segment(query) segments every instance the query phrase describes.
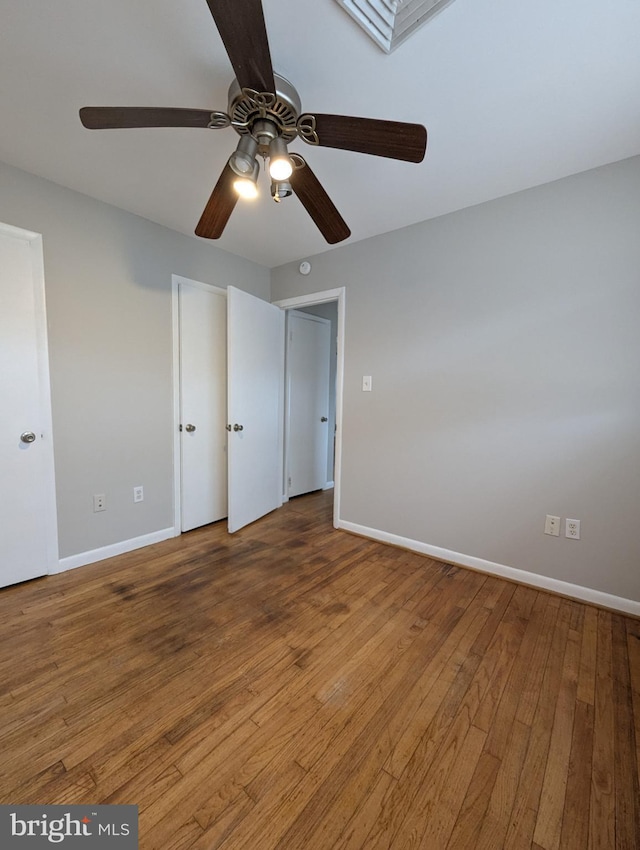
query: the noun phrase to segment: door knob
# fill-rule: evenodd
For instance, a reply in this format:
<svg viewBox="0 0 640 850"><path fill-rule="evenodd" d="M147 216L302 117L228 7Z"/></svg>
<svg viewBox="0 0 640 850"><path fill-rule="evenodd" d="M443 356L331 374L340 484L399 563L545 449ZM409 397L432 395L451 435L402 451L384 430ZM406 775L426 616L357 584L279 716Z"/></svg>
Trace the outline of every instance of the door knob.
<svg viewBox="0 0 640 850"><path fill-rule="evenodd" d="M237 432L238 431L242 431L244 426L236 423L233 427L233 430Z"/></svg>
<svg viewBox="0 0 640 850"><path fill-rule="evenodd" d="M321 422L327 422L328 420L329 419L325 416L324 416L322 417L321 418Z"/></svg>
<svg viewBox="0 0 640 850"><path fill-rule="evenodd" d="M230 432L232 430L232 426L231 424L227 424L226 426L226 430Z"/></svg>
<svg viewBox="0 0 640 850"><path fill-rule="evenodd" d="M188 424L185 426L185 430L190 433L197 431L196 430L196 426L192 424Z"/></svg>
<svg viewBox="0 0 640 850"><path fill-rule="evenodd" d="M21 434L20 439L23 443L27 443L28 444L33 442L36 440L36 436L34 432L30 431L26 431Z"/></svg>

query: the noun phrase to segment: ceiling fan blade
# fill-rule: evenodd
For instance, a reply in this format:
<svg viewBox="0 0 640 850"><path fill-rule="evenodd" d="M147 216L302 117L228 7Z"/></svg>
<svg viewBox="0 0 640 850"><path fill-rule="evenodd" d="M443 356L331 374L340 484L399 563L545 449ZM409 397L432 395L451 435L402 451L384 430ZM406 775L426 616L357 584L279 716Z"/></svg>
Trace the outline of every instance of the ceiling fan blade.
<svg viewBox="0 0 640 850"><path fill-rule="evenodd" d="M425 156L427 141L427 132L424 126L417 124L326 114L305 114L298 119L299 134L303 140L313 144L412 162L421 162Z"/></svg>
<svg viewBox="0 0 640 850"><path fill-rule="evenodd" d="M335 244L346 239L351 235L351 231L313 172L302 158L297 155L295 157L305 164L295 168L290 178L291 187L329 244Z"/></svg>
<svg viewBox="0 0 640 850"><path fill-rule="evenodd" d="M225 114L208 110L180 108L130 107L83 107L79 113L82 124L89 129L137 128L154 127L200 127L204 128L230 125L229 121ZM220 123L220 117L215 124L216 116L223 116L227 118L226 123Z"/></svg>
<svg viewBox="0 0 640 850"><path fill-rule="evenodd" d="M211 12L241 88L249 88L261 92L276 92L269 46L261 0L206 0Z"/></svg>
<svg viewBox="0 0 640 850"><path fill-rule="evenodd" d="M237 194L233 187L233 182L236 178L235 174L227 163L216 184L195 230L196 235L210 239L217 239L221 236L238 199Z"/></svg>

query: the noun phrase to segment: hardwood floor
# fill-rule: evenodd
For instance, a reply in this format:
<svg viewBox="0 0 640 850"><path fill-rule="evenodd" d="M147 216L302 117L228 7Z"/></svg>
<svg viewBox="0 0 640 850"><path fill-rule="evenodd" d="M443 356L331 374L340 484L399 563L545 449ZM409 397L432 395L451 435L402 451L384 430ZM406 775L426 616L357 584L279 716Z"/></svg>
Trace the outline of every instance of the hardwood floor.
<svg viewBox="0 0 640 850"><path fill-rule="evenodd" d="M583 850L640 847L640 622L332 530L330 492L299 498L233 537L220 524L95 565L0 591L0 803L133 803L139 805L141 850L233 850L480 849Z"/></svg>

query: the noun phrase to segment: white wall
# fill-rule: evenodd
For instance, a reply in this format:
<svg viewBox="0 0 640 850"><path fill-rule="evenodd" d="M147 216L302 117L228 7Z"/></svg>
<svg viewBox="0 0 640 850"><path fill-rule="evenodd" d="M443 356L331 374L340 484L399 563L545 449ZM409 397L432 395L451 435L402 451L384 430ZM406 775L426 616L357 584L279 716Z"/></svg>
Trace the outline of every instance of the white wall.
<svg viewBox="0 0 640 850"><path fill-rule="evenodd" d="M167 529L173 525L173 465L171 277L173 273L225 287L231 284L269 300L269 270L225 252L216 246L178 233L0 163L0 221L43 234L49 337L60 554L63 558ZM106 493L108 509L103 513L93 513L92 494ZM144 485L145 502L133 504L132 487Z"/></svg>
<svg viewBox="0 0 640 850"><path fill-rule="evenodd" d="M346 330L341 519L356 526L636 601L640 600L640 377L640 156L315 256L309 276L299 276L297 262L272 270L272 301L346 285ZM543 535L544 516L549 513L582 520L581 541ZM359 388L363 375L373 375L373 393L362 393Z"/></svg>

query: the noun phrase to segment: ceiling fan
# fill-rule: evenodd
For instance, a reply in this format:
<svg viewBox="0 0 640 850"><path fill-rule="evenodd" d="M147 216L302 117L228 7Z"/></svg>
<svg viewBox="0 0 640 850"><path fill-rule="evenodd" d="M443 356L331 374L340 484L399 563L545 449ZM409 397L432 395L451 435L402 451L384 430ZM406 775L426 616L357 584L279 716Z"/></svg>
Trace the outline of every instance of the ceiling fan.
<svg viewBox="0 0 640 850"><path fill-rule="evenodd" d="M278 202L295 192L328 243L334 244L350 237L350 229L302 156L288 151L287 145L297 137L309 144L353 151L417 163L424 158L427 140L426 128L418 124L317 113L302 113L300 97L291 83L273 71L261 0L206 0L236 75L229 89L227 112L184 108L108 107L85 107L80 110L81 123L88 129L163 127L197 127L216 130L231 126L241 136L216 184L195 230L196 235L212 239L220 238L239 197L256 197L259 167L256 157L268 158L272 197Z"/></svg>

